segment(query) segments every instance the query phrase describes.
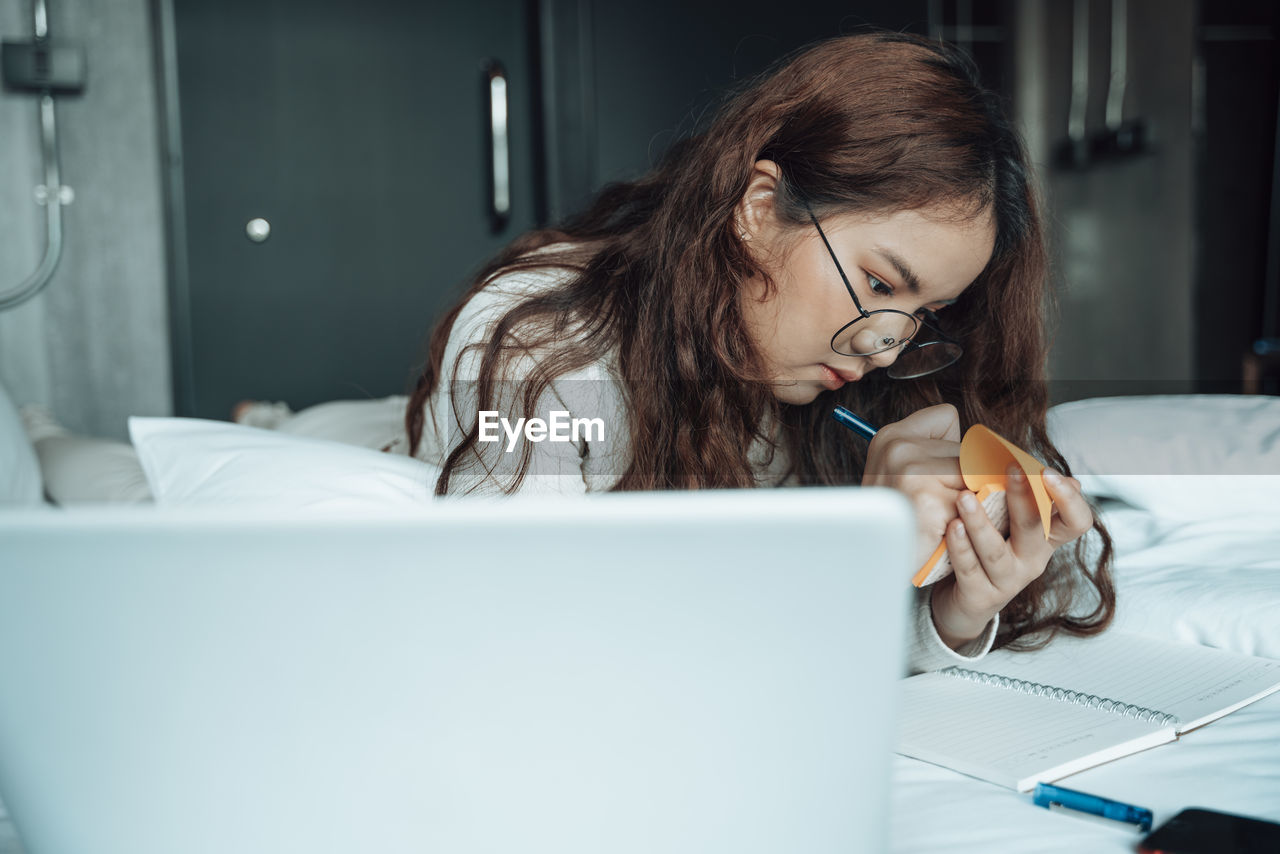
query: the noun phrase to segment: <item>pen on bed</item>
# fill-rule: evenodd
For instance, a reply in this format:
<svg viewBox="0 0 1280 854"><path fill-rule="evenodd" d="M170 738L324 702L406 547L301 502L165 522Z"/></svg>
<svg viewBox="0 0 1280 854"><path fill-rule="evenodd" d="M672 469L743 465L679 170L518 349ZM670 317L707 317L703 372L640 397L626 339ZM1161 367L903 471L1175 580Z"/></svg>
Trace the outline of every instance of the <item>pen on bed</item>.
<svg viewBox="0 0 1280 854"><path fill-rule="evenodd" d="M1153 816L1151 810L1073 790L1038 782L1033 797L1034 804L1048 809L1074 813L1087 818L1093 817L1135 827L1144 832L1151 831Z"/></svg>
<svg viewBox="0 0 1280 854"><path fill-rule="evenodd" d="M833 419L869 441L875 436L878 431L875 427L845 407L837 405L832 414Z"/></svg>

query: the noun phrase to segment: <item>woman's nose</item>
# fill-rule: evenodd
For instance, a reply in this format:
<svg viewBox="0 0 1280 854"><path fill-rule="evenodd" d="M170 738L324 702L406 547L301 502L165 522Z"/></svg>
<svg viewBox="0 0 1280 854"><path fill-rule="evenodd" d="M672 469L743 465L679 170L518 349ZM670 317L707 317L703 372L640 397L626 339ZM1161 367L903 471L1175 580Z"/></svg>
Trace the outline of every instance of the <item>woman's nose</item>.
<svg viewBox="0 0 1280 854"><path fill-rule="evenodd" d="M891 313L875 313L853 326L852 352L873 356L890 354L889 363L895 358L900 348L898 344L910 334L909 323L898 320L896 315Z"/></svg>
<svg viewBox="0 0 1280 854"><path fill-rule="evenodd" d="M893 346L888 349L883 351L866 357L876 368L886 368L896 360L902 350L901 346Z"/></svg>

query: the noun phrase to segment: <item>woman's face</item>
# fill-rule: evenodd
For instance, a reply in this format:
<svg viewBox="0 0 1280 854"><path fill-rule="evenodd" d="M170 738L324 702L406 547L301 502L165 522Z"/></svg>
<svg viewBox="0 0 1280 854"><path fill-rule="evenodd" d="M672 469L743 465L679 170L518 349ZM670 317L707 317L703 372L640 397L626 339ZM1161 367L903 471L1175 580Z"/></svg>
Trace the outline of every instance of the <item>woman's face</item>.
<svg viewBox="0 0 1280 854"><path fill-rule="evenodd" d="M859 314L816 227L769 227L767 218L743 229L749 247L774 280L775 289L767 290L762 279L752 279L742 293L742 309L753 343L766 361L775 396L785 403L807 404L825 389L835 390L895 361L898 348L868 356L840 355L832 349L832 336ZM911 315L924 307L936 312L945 329L947 309L985 268L994 248L995 228L990 212L964 217L953 209L929 208L880 215L845 214L822 220L822 230L864 309L896 309ZM848 353L868 350L854 336L872 336L872 321L861 320L843 333L836 346Z"/></svg>

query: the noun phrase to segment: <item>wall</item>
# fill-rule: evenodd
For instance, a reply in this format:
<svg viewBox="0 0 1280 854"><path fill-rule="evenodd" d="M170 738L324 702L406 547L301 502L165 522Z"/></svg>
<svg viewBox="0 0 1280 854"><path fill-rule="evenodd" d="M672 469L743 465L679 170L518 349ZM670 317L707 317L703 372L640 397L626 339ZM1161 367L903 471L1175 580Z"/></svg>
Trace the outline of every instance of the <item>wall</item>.
<svg viewBox="0 0 1280 854"><path fill-rule="evenodd" d="M1050 360L1051 396L1056 401L1099 395L1194 391L1194 282L1195 278L1194 153L1192 130L1192 71L1195 52L1195 4L1190 1L1129 0L1127 84L1124 116L1144 119L1151 142L1148 153L1074 170L1054 166L1054 150L1067 136L1071 89L1073 2L1069 0L1032 0L1016 4L1019 68L1017 102L1033 160L1039 168L1060 302L1057 332ZM1088 133L1103 131L1110 67L1111 4L1105 0L1090 0Z"/></svg>
<svg viewBox="0 0 1280 854"><path fill-rule="evenodd" d="M929 29L929 4L916 0L805 0L781 15L777 4L766 0L740 0L734 3L691 3L680 0L653 0L643 4L595 2L593 9L594 60L597 146L594 158L597 185L637 177L657 162L675 140L706 124L723 101L726 89L746 81L789 53L817 40L855 31L865 25L924 34ZM661 61L654 57L659 45L663 48Z"/></svg>
<svg viewBox="0 0 1280 854"><path fill-rule="evenodd" d="M87 53L88 83L83 95L58 99L57 116L63 182L75 191L75 201L64 209L64 253L51 281L41 296L0 315L0 378L17 403L38 402L49 405L66 425L80 432L124 438L129 414L163 415L172 412L161 172L158 136L155 62L149 0L47 0L51 38L81 43ZM33 187L43 182L36 95L0 91L0 289L9 290L33 271L42 257L45 239L44 210L33 201ZM23 0L0 4L0 36L10 41L32 38L32 4Z"/></svg>
<svg viewBox="0 0 1280 854"><path fill-rule="evenodd" d="M1130 0L1130 83L1126 114L1146 118L1154 142L1150 155L1074 174L1049 168L1053 145L1065 136L1070 86L1071 0L1028 0L1018 3L1019 102L1045 185L1058 280L1063 288L1059 330L1050 366L1056 399L1125 391L1190 390L1193 371L1193 153L1190 129L1195 7L1191 1ZM172 411L160 151L158 144L155 60L148 0L48 0L52 36L83 42L87 49L90 82L84 96L59 100L63 178L78 194L65 213L65 255L45 295L0 316L0 377L17 401L49 403L70 428L123 438L128 414L166 414ZM32 189L41 179L35 97L3 91L0 95L0 284L7 289L35 269L44 243L43 210L32 200ZM1100 127L1108 73L1109 2L1094 0L1091 129ZM7 39L30 38L30 3L0 3L0 35Z"/></svg>
<svg viewBox="0 0 1280 854"><path fill-rule="evenodd" d="M1197 338L1197 373L1202 393L1241 391L1244 365L1242 357L1259 337L1280 336L1280 221L1280 193L1275 192L1277 104L1280 93L1280 6L1260 3L1206 3L1201 6L1198 61L1195 71L1198 185L1196 201L1200 259L1196 304ZM1271 361L1259 390L1280 395L1280 361Z"/></svg>

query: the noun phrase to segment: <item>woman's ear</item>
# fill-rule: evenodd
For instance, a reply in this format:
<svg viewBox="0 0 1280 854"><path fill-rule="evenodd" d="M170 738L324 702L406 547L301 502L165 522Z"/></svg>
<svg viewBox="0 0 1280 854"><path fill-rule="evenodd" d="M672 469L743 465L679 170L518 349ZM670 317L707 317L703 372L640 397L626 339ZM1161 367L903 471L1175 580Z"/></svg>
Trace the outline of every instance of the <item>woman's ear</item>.
<svg viewBox="0 0 1280 854"><path fill-rule="evenodd" d="M772 160L759 160L754 164L747 189L735 210L735 220L739 236L745 242L761 242L767 240L776 228L774 200L781 169Z"/></svg>

